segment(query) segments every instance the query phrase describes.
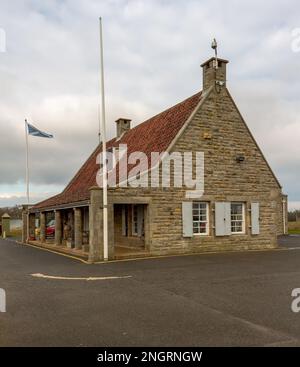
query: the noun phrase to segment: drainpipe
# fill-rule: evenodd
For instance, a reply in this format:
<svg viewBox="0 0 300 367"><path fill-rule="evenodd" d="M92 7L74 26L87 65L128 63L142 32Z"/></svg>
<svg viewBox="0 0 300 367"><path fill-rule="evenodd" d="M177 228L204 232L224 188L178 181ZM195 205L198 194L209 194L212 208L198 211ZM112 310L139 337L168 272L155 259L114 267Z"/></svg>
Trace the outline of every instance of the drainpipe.
<svg viewBox="0 0 300 367"><path fill-rule="evenodd" d="M283 199L282 200L283 219L283 234L286 234L286 214L285 205L286 201Z"/></svg>

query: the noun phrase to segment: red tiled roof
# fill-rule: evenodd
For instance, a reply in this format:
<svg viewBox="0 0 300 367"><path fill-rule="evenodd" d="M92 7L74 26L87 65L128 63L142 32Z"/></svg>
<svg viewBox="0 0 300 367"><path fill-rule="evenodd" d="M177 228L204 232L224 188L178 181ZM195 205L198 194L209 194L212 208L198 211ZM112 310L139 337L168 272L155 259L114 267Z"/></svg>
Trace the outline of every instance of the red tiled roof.
<svg viewBox="0 0 300 367"><path fill-rule="evenodd" d="M107 149L118 146L120 144L127 144L128 155L133 152L144 152L149 159L152 152L162 152L166 151L175 137L198 104L201 98L201 92L198 93L153 117L131 129L127 132L117 141L115 138L107 142ZM96 162L96 158L103 148L99 145L84 164L64 190L63 192L35 205L33 209L39 209L51 207L88 200L90 196L89 188L96 185L96 176L99 166Z"/></svg>

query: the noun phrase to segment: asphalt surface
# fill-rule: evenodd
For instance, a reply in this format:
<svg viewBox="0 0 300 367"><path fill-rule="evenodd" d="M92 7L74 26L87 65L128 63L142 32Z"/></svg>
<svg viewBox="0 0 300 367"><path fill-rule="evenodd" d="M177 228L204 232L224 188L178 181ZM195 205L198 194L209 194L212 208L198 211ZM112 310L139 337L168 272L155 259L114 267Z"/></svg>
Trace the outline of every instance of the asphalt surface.
<svg viewBox="0 0 300 367"><path fill-rule="evenodd" d="M300 313L291 312L292 289L300 287L300 252L294 242L300 243L300 237L295 240L293 236L291 251L286 239L283 250L197 255L93 265L87 265L62 256L12 242L0 240L0 288L5 289L7 297L7 313L0 313L0 346L300 346ZM32 277L36 273L53 276L82 278L89 277L132 276L127 278L94 280L42 278Z"/></svg>

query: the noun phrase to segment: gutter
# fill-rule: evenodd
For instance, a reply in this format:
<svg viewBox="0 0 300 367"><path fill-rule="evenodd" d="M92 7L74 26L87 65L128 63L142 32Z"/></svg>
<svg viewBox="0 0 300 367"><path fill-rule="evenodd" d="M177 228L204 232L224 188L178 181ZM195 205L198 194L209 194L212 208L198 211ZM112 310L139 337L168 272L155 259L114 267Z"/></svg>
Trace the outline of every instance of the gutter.
<svg viewBox="0 0 300 367"><path fill-rule="evenodd" d="M85 200L85 201L69 203L67 204L56 205L51 207L42 208L38 208L36 209L32 208L29 212L31 213L44 212L62 209L68 209L82 207L91 205L90 204L90 200Z"/></svg>

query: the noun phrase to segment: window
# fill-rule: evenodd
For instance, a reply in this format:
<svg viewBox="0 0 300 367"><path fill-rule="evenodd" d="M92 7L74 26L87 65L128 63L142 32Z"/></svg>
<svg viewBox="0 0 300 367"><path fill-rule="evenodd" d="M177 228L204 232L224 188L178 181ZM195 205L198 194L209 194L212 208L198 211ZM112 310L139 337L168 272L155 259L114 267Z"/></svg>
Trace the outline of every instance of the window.
<svg viewBox="0 0 300 367"><path fill-rule="evenodd" d="M138 209L137 205L132 205L132 235L138 235Z"/></svg>
<svg viewBox="0 0 300 367"><path fill-rule="evenodd" d="M244 204L242 203L231 203L231 233L244 233L245 231L245 211Z"/></svg>
<svg viewBox="0 0 300 367"><path fill-rule="evenodd" d="M193 202L192 210L193 218L193 233L196 234L203 235L207 235L208 233L208 203L202 202Z"/></svg>

